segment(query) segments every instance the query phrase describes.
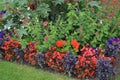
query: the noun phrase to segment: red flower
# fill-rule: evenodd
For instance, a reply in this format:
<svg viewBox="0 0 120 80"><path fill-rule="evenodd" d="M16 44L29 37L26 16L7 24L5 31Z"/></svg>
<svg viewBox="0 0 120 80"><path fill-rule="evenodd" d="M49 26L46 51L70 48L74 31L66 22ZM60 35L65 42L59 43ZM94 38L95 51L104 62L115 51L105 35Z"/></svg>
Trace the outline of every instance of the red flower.
<svg viewBox="0 0 120 80"><path fill-rule="evenodd" d="M59 47L63 47L66 43L66 41L64 40L60 40L56 42L56 46Z"/></svg>
<svg viewBox="0 0 120 80"><path fill-rule="evenodd" d="M78 50L80 43L77 42L76 39L74 39L71 41L71 45L75 48L73 49Z"/></svg>
<svg viewBox="0 0 120 80"><path fill-rule="evenodd" d="M35 10L36 9L36 5L34 4L29 4L28 6L31 10Z"/></svg>

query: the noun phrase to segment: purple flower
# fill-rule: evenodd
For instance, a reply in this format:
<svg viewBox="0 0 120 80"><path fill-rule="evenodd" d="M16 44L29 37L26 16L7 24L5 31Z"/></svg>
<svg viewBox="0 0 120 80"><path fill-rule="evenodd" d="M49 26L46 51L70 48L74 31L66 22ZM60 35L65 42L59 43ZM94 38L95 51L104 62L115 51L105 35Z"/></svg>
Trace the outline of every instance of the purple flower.
<svg viewBox="0 0 120 80"><path fill-rule="evenodd" d="M6 10L2 10L1 12L0 10L0 15L2 15L6 13Z"/></svg>
<svg viewBox="0 0 120 80"><path fill-rule="evenodd" d="M96 47L95 49L93 46L93 51L94 49L96 54L97 53L98 55L98 51Z"/></svg>
<svg viewBox="0 0 120 80"><path fill-rule="evenodd" d="M44 32L40 32L41 36L42 35L46 34Z"/></svg>
<svg viewBox="0 0 120 80"><path fill-rule="evenodd" d="M0 38L3 38L5 33L4 29L3 31L2 29L0 32Z"/></svg>
<svg viewBox="0 0 120 80"><path fill-rule="evenodd" d="M9 34L10 38L12 36L12 32L10 32Z"/></svg>
<svg viewBox="0 0 120 80"><path fill-rule="evenodd" d="M115 37L111 38L107 41L110 45L111 44L114 42L118 42L120 40L117 38L113 38Z"/></svg>

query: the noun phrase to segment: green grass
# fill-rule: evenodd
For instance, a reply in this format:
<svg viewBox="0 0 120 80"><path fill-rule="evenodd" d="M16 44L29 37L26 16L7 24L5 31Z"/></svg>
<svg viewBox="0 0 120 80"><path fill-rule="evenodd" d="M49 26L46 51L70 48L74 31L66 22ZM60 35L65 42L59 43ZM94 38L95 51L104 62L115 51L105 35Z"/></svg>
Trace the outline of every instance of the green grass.
<svg viewBox="0 0 120 80"><path fill-rule="evenodd" d="M16 63L12 63L4 61L0 61L0 80L74 80L76 79L69 78L63 75L58 74L54 74L49 72L34 68L35 67L32 67L24 65L19 65Z"/></svg>
<svg viewBox="0 0 120 80"><path fill-rule="evenodd" d="M24 65L19 65L16 63L14 63L3 61L0 60L0 80L75 80L77 79L70 78L66 76L60 74L56 74L41 70L42 69L36 69L36 68ZM117 80L120 80L120 76L119 75Z"/></svg>
<svg viewBox="0 0 120 80"><path fill-rule="evenodd" d="M120 80L120 74L118 77L118 80Z"/></svg>

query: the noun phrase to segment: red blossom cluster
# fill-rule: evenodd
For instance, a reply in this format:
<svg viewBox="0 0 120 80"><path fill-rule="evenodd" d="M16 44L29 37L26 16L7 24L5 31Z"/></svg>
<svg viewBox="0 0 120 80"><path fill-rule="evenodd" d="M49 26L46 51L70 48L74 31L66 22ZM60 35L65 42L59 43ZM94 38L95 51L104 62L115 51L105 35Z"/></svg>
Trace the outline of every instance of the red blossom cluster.
<svg viewBox="0 0 120 80"><path fill-rule="evenodd" d="M56 51L56 47L52 47L51 49L50 47L50 51L46 52L45 56L46 60L46 64L51 68L56 70L63 71L64 69L62 63L61 65L61 61L65 55L65 53L60 52Z"/></svg>
<svg viewBox="0 0 120 80"><path fill-rule="evenodd" d="M56 46L59 47L63 47L66 43L66 41L64 40L59 40L56 42Z"/></svg>
<svg viewBox="0 0 120 80"><path fill-rule="evenodd" d="M12 60L12 57L15 56L14 51L14 49L19 47L20 45L17 40L13 40L11 39L6 41L5 41L3 46L2 47L3 50L5 51L3 55L5 58L5 59L9 61Z"/></svg>
<svg viewBox="0 0 120 80"><path fill-rule="evenodd" d="M75 50L78 50L80 45L79 41L78 43L76 39L73 39L71 42L71 44Z"/></svg>
<svg viewBox="0 0 120 80"><path fill-rule="evenodd" d="M4 42L4 46L2 46L2 50L3 49L6 51L12 48L17 48L18 46L19 45L17 40L13 40L11 39L9 40Z"/></svg>
<svg viewBox="0 0 120 80"><path fill-rule="evenodd" d="M30 64L35 65L36 63L34 56L37 54L37 48L36 50L37 43L29 42L25 50L24 51L24 57L25 61L29 63Z"/></svg>
<svg viewBox="0 0 120 80"><path fill-rule="evenodd" d="M89 47L89 44L86 44L81 50L82 55L80 55L79 54L78 59L75 65L75 70L77 74L77 77L80 78L85 78L87 75L87 77L91 77L95 75L94 74L96 69L97 64L97 60L98 56L97 57L96 52L93 48Z"/></svg>
<svg viewBox="0 0 120 80"><path fill-rule="evenodd" d="M80 43L75 39L73 39L70 44L71 44L74 49L74 50L78 51L79 49ZM60 48L64 46L66 43L67 45L67 41L65 40L59 40L57 41L56 42L56 47Z"/></svg>

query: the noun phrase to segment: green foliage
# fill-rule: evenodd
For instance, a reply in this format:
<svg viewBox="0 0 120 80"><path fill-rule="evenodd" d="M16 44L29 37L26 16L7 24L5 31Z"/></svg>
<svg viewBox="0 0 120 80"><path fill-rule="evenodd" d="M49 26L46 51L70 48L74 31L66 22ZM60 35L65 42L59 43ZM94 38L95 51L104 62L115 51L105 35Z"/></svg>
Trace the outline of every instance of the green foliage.
<svg viewBox="0 0 120 80"><path fill-rule="evenodd" d="M48 0L32 0L28 2L27 0L4 0L0 2L0 4L5 4L3 9L7 10L7 13L2 16L2 25L1 23L2 28L10 30L17 29L17 36L12 37L18 39L20 39L21 44L24 44L30 41L36 41L41 46L38 46L39 51L45 51L50 47L54 45L55 45L56 41L60 40L64 40L68 41L64 48L62 48L62 51L66 50L70 50L76 54L78 52L71 47L70 42L73 38L80 42L80 45L83 46L87 43L89 43L94 47L100 46L104 47L104 44L108 38L113 37L119 36L120 35L119 30L120 32L120 22L119 24L120 19L119 15L120 13L120 9L117 3L112 4L112 0L106 5L106 3L104 2L100 3L100 1L96 0L92 1L82 0L75 1L70 0L70 2L66 2L65 0L52 0L54 1ZM30 5L34 5L34 9L29 9L31 10L27 9L30 8ZM47 26L44 26L44 22L48 22ZM24 19L27 20L23 22Z"/></svg>
<svg viewBox="0 0 120 80"><path fill-rule="evenodd" d="M88 3L88 5L93 6L99 7L97 6L99 6L99 2L95 1L92 1Z"/></svg>
<svg viewBox="0 0 120 80"><path fill-rule="evenodd" d="M43 18L49 17L48 16L49 14L48 13L50 10L49 5L45 3L43 3L39 5L34 13L35 13L39 14L37 15Z"/></svg>
<svg viewBox="0 0 120 80"><path fill-rule="evenodd" d="M55 5L60 4L60 5L64 3L66 1L64 0L53 0L53 3L55 3Z"/></svg>

